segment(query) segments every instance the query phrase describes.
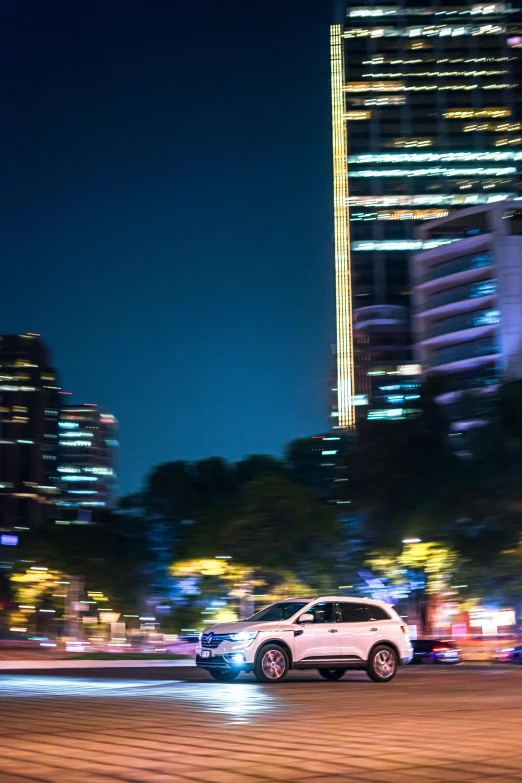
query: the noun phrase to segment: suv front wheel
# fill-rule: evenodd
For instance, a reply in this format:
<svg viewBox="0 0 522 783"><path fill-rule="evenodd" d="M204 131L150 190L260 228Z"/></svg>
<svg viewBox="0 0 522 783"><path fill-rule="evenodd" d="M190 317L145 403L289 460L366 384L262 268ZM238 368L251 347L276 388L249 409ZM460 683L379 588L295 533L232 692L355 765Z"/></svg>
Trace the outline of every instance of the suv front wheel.
<svg viewBox="0 0 522 783"><path fill-rule="evenodd" d="M372 650L368 661L367 674L374 682L388 682L395 676L398 664L398 660L396 652L390 647L386 645L378 645Z"/></svg>
<svg viewBox="0 0 522 783"><path fill-rule="evenodd" d="M287 674L289 667L289 658L284 648L276 644L268 644L261 648L257 656L254 673L258 681L268 683L280 682Z"/></svg>

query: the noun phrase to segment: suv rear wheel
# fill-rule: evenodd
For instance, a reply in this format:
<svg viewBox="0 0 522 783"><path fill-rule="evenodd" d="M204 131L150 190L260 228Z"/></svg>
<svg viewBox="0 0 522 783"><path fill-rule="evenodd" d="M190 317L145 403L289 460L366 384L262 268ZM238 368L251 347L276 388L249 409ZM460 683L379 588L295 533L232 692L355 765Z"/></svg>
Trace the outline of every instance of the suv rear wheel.
<svg viewBox="0 0 522 783"><path fill-rule="evenodd" d="M276 644L267 644L259 650L254 670L254 674L258 681L268 683L280 682L286 675L289 669L289 658L284 648Z"/></svg>
<svg viewBox="0 0 522 783"><path fill-rule="evenodd" d="M322 668L318 670L319 674L325 679L329 681L336 681L341 679L344 675L346 671L345 669L333 668Z"/></svg>
<svg viewBox="0 0 522 783"><path fill-rule="evenodd" d="M378 645L372 650L368 661L367 672L368 676L375 682L388 682L395 676L398 664L397 654L392 648L386 645Z"/></svg>

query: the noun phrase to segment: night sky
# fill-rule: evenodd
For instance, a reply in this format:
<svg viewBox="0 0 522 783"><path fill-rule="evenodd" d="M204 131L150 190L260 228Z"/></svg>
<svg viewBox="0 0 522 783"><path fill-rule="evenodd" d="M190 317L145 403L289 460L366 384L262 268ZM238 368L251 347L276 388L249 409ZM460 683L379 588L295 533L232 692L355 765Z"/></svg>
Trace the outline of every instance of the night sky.
<svg viewBox="0 0 522 783"><path fill-rule="evenodd" d="M250 453L280 453L287 440L324 430L327 422L327 378L335 329L332 233L329 56L330 0L76 0L0 0L1 15L3 228L0 333L38 332L50 347L64 389L74 393L67 401L97 403L115 413L120 423L120 491L134 491L152 465L172 459L197 459L217 454L233 460Z"/></svg>

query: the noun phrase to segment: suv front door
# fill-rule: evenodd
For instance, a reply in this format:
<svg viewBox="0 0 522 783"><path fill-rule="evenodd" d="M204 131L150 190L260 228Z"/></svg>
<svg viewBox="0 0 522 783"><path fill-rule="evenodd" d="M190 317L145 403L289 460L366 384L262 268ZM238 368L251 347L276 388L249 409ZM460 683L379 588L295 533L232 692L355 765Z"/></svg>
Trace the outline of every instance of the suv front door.
<svg viewBox="0 0 522 783"><path fill-rule="evenodd" d="M294 638L294 662L326 662L330 659L337 659L342 653L339 626L336 622L335 609L336 605L332 602L320 602L305 610L314 615L314 622L300 625L297 620L296 627L298 634Z"/></svg>

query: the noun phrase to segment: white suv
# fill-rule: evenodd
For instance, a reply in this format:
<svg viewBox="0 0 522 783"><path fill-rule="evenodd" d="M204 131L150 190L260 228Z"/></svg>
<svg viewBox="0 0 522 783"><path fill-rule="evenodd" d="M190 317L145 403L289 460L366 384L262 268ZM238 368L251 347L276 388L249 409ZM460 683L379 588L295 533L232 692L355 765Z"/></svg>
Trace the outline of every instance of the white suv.
<svg viewBox="0 0 522 783"><path fill-rule="evenodd" d="M388 682L393 678L399 665L409 663L413 654L408 628L390 605L383 602L366 599L337 597L322 597L314 599L291 598L272 605L255 614L247 620L211 626L202 633L196 652L196 664L205 669L218 681L226 682L235 679L240 672L253 672L258 680L264 682L277 682L282 680L290 669L317 669L326 680L339 680L348 669L365 670L370 678L377 682Z"/></svg>

